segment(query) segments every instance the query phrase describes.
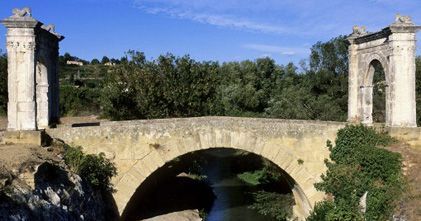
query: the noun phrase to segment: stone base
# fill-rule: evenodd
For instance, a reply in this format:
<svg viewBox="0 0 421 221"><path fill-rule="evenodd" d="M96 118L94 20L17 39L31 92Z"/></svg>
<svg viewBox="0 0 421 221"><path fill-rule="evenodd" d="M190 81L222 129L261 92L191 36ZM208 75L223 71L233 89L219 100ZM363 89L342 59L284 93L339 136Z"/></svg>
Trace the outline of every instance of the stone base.
<svg viewBox="0 0 421 221"><path fill-rule="evenodd" d="M5 131L3 135L2 143L5 144L28 144L37 145L41 146L45 144L46 138L46 136L45 131Z"/></svg>

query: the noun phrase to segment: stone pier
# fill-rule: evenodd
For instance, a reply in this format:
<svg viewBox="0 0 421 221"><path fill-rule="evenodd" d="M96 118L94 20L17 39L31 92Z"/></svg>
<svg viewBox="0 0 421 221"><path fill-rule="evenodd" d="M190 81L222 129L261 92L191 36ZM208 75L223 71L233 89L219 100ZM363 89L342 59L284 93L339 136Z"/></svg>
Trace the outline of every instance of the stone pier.
<svg viewBox="0 0 421 221"><path fill-rule="evenodd" d="M14 9L12 16L1 21L7 27L7 46L8 68L8 130L11 131L44 129L57 122L59 118L59 82L57 70L58 55L59 43L64 37L56 33L53 25L46 26L32 17L30 8Z"/></svg>

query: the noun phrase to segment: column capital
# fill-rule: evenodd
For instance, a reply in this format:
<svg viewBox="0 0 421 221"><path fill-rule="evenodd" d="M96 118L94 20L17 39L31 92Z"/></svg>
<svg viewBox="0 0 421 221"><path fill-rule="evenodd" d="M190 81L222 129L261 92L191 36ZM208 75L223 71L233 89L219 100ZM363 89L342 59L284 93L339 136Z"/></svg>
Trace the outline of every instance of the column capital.
<svg viewBox="0 0 421 221"><path fill-rule="evenodd" d="M389 28L392 33L415 33L419 30L421 29L421 26L418 26L414 24L411 17L409 16L403 16L399 14L397 14L395 20L395 22L390 25Z"/></svg>
<svg viewBox="0 0 421 221"><path fill-rule="evenodd" d="M28 8L18 9L16 8L12 10L13 15L1 21L7 28L35 28L42 25L43 24L32 17L30 8Z"/></svg>

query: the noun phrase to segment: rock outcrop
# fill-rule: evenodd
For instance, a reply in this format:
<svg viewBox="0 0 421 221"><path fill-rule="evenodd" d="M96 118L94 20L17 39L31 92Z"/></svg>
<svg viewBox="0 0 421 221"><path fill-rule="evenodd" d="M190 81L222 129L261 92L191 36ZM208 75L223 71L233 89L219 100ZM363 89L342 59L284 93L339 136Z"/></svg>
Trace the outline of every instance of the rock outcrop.
<svg viewBox="0 0 421 221"><path fill-rule="evenodd" d="M63 221L72 220L108 220L113 219L108 213L108 206L104 200L104 195L93 189L83 180L77 175L68 170L66 166L59 158L54 156L53 151L49 152L40 147L28 147L23 145L19 147L15 146L0 146L0 153L4 158L8 152L13 151L16 156L22 156L15 162L1 159L0 164L0 220L59 220Z"/></svg>

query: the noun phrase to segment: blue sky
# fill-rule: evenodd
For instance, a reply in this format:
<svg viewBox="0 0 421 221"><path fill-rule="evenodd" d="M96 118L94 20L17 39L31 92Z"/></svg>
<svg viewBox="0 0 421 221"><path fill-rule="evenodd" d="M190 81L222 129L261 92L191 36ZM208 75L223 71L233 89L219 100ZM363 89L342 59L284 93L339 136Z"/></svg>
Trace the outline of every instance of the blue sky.
<svg viewBox="0 0 421 221"><path fill-rule="evenodd" d="M31 7L33 16L46 24L52 23L56 25L56 31L67 37L61 44L60 53L68 52L84 59L100 58L104 55L119 58L129 49L143 51L148 58L155 58L159 55L170 52L176 55L188 54L198 60L235 61L270 56L280 64L285 64L291 61L297 64L302 59L308 59L309 48L318 41L326 41L336 36L350 34L353 25L365 25L369 31L376 31L392 23L396 13L412 16L415 23L421 25L421 0L224 0L27 0L0 0L0 18L10 17L12 8L27 6ZM5 28L0 26L0 49L5 50Z"/></svg>

